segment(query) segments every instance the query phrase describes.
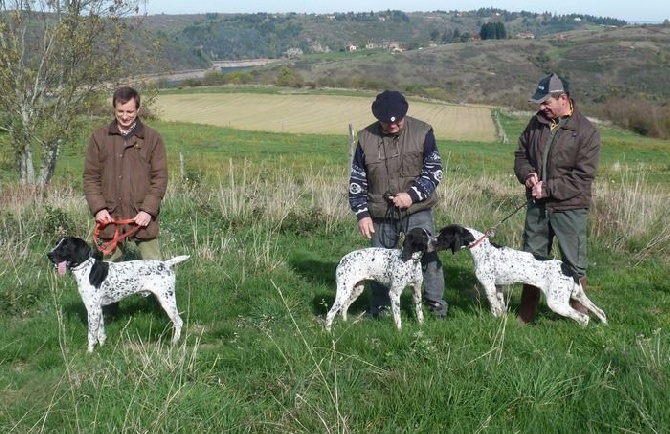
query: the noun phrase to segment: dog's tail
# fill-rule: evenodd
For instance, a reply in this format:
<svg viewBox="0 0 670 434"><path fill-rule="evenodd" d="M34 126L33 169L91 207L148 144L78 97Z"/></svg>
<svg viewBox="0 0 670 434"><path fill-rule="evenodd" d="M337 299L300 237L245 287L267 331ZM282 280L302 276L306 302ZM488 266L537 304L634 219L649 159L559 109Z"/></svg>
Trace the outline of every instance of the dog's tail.
<svg viewBox="0 0 670 434"><path fill-rule="evenodd" d="M188 260L190 257L189 255L181 255L183 256L178 256L168 260L164 261L167 266L168 264L168 267L172 267L177 264L184 261Z"/></svg>

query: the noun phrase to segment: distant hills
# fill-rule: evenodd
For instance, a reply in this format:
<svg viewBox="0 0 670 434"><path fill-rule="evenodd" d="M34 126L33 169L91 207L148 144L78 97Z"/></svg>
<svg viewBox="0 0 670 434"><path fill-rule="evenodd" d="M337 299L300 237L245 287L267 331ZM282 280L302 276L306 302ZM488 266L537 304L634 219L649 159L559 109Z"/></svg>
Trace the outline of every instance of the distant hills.
<svg viewBox="0 0 670 434"><path fill-rule="evenodd" d="M485 104L528 109L527 98L537 81L546 71L557 71L571 82L575 97L594 114L643 133L660 136L664 127L634 127L629 119L618 119L635 106L642 116L668 117L666 104L670 96L670 22L654 25L629 25L621 20L573 14L562 16L486 8L473 11L442 11L409 13L394 11L324 15L306 14L264 14L155 15L146 17L144 27L162 43L163 72L212 67L215 62L246 59L275 59L274 63L251 70L254 81L265 84L288 69L299 78L294 85L307 86L381 89L393 87L422 96L460 103ZM481 39L480 32L488 23L503 23L506 39ZM670 135L670 120L666 129Z"/></svg>
<svg viewBox="0 0 670 434"><path fill-rule="evenodd" d="M432 43L443 43L462 42L478 35L486 23L503 23L508 36L531 35L536 38L574 30L602 27L622 27L628 23L616 19L573 14L560 16L525 12L509 12L501 9L485 8L474 11L441 11L408 13L396 10L364 13L306 14L289 13L281 14L256 13L252 14L157 15L145 17L145 26L165 43L174 48L174 54L181 49L206 61L233 60L256 58L281 58L296 53L310 54L344 50L351 46L363 47L369 44L386 45L393 42L401 45L403 49L413 49L427 46ZM175 56L182 62L191 56Z"/></svg>

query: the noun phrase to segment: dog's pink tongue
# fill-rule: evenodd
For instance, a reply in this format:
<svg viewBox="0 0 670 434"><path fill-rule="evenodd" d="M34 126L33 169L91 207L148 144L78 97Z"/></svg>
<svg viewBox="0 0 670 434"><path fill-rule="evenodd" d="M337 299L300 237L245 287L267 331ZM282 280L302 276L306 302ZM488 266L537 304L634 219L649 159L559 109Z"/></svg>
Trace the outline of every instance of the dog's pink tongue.
<svg viewBox="0 0 670 434"><path fill-rule="evenodd" d="M57 270L59 275L65 275L67 270L67 265L66 261L63 261L57 264Z"/></svg>

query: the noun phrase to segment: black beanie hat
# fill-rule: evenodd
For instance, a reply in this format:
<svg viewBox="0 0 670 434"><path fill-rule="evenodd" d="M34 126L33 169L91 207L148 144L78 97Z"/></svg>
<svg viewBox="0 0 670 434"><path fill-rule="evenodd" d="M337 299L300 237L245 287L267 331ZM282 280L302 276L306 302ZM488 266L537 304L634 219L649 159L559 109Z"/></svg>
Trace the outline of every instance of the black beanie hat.
<svg viewBox="0 0 670 434"><path fill-rule="evenodd" d="M372 113L378 120L388 122L393 122L403 118L408 110L408 104L403 95L398 91L384 90L382 93L378 94L375 100L372 104Z"/></svg>

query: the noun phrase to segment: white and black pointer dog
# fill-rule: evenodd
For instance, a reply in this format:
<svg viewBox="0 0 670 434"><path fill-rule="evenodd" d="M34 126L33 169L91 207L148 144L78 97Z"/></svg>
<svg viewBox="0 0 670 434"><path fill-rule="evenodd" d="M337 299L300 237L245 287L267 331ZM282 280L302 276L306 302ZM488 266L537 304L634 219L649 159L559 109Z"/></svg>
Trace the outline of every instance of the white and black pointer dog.
<svg viewBox="0 0 670 434"><path fill-rule="evenodd" d="M549 308L562 316L571 318L583 325L588 325L589 316L574 309L569 303L571 299L577 300L600 319L603 323L607 323L605 313L588 298L577 278L571 274L561 260L537 259L530 253L516 250L498 245L490 241L487 235L472 229L456 225L450 225L441 229L437 235L428 243L437 251L452 249L452 254L467 246L473 258L475 275L483 287L491 306L491 310L494 316L501 316L506 310L503 294L497 286L518 283L524 283L538 287L544 294Z"/></svg>
<svg viewBox="0 0 670 434"><path fill-rule="evenodd" d="M426 230L419 228L414 228L406 234L402 249L392 249L371 247L354 251L344 256L340 261L336 269L336 297L334 303L326 317L325 328L330 331L335 316L339 311L346 322L348 308L359 297L363 290L365 281L376 281L389 287L389 293L393 318L397 328L401 330L400 303L401 293L405 287L412 286L417 321L422 324L424 319L421 301L422 293L423 275L421 261L423 254L428 252L430 235Z"/></svg>
<svg viewBox="0 0 670 434"><path fill-rule="evenodd" d="M180 338L183 322L178 313L175 292L175 274L172 267L176 264L189 259L189 256L179 256L166 261L150 260L136 260L120 262L110 262L97 260L92 257L92 249L84 239L72 237L64 237L59 240L57 244L46 256L54 264L61 276L69 269L75 277L80 295L88 313L88 351L92 352L96 344L104 345L106 338L103 319L102 306L117 302L132 294L141 293L145 296L152 292L173 323L174 329L172 344L176 343Z"/></svg>

